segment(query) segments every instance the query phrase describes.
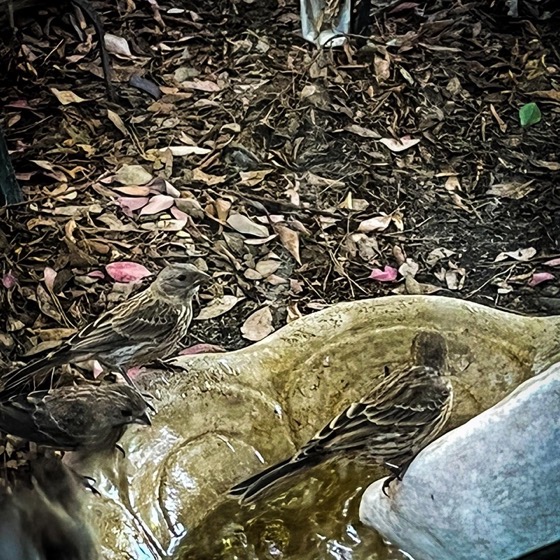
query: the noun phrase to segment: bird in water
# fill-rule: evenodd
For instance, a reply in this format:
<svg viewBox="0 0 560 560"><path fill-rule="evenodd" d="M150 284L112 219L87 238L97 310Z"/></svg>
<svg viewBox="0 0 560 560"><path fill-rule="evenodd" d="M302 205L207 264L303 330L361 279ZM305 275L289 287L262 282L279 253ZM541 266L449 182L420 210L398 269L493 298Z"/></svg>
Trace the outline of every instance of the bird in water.
<svg viewBox="0 0 560 560"><path fill-rule="evenodd" d="M171 356L176 350L180 341L186 336L193 316L192 300L201 285L211 278L191 264L173 264L165 267L148 288L102 314L99 318L85 327L44 358L33 362L5 375L0 383L0 400L16 395L31 386L36 387L41 383L52 368L66 363L96 359L110 371L120 371L129 383L127 369Z"/></svg>
<svg viewBox="0 0 560 560"><path fill-rule="evenodd" d="M308 441L294 456L268 468L233 487L228 494L244 503L250 503L263 493L268 491L280 482L316 465L335 458L354 458L387 466L395 474L390 480L402 476L415 455L438 436L448 419L452 408L453 389L449 379L444 376L447 353L445 341L442 336L434 332L422 332L414 338L412 351L413 365L408 365L387 373L363 399L350 405L327 424Z"/></svg>

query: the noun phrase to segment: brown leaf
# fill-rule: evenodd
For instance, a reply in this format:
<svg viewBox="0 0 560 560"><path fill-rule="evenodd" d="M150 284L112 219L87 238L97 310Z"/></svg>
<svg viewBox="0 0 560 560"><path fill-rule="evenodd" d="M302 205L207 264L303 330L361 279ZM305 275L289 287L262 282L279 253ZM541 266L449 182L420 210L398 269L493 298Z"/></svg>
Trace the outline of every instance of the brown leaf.
<svg viewBox="0 0 560 560"><path fill-rule="evenodd" d="M204 183L209 186L217 185L223 183L227 180L227 176L221 176L211 175L206 173L197 167L193 172L192 181L199 181Z"/></svg>
<svg viewBox="0 0 560 560"><path fill-rule="evenodd" d="M129 165L125 164L120 168L115 177L117 181L124 185L144 185L150 182L154 177L140 165Z"/></svg>
<svg viewBox="0 0 560 560"><path fill-rule="evenodd" d="M231 214L227 220L227 224L235 230L241 233L257 237L264 238L269 236L269 232L267 228L254 222L246 216L241 214Z"/></svg>
<svg viewBox="0 0 560 560"><path fill-rule="evenodd" d="M231 310L236 304L244 298L239 298L233 295L224 295L214 299L207 305L203 308L195 319L196 320L206 320L215 318L224 314Z"/></svg>
<svg viewBox="0 0 560 560"><path fill-rule="evenodd" d="M300 259L299 244L299 235L298 233L283 225L275 225L274 228L275 231L278 235L282 244L294 258L298 264L302 264Z"/></svg>
<svg viewBox="0 0 560 560"><path fill-rule="evenodd" d="M68 105L74 103L82 103L88 101L75 94L71 91L66 90L62 91L55 88L50 88L51 92L56 96L59 102L63 105Z"/></svg>
<svg viewBox="0 0 560 560"><path fill-rule="evenodd" d="M391 216L387 215L382 215L365 220L360 223L358 227L358 232L367 233L384 231L390 225L392 220Z"/></svg>
<svg viewBox="0 0 560 560"><path fill-rule="evenodd" d="M392 138L382 138L378 140L392 151L396 153L404 151L416 145L420 142L420 139L414 139L409 136L405 136L397 140Z"/></svg>
<svg viewBox="0 0 560 560"><path fill-rule="evenodd" d="M107 113L109 119L115 126L124 136L128 136L128 131L121 117L116 113L108 108Z"/></svg>
<svg viewBox="0 0 560 560"><path fill-rule="evenodd" d="M535 180L533 179L523 183L519 182L514 182L495 184L488 190L486 194L504 198L510 198L516 200L518 200L524 197L535 189L535 186L531 186Z"/></svg>
<svg viewBox="0 0 560 560"><path fill-rule="evenodd" d="M250 315L241 327L241 331L244 338L253 341L258 341L263 339L274 331L272 324L272 316L270 308L267 306L256 311Z"/></svg>
<svg viewBox="0 0 560 560"><path fill-rule="evenodd" d="M255 186L263 181L266 176L272 172L272 170L268 169L266 170L259 170L243 172L244 171L240 172L240 183L249 186Z"/></svg>

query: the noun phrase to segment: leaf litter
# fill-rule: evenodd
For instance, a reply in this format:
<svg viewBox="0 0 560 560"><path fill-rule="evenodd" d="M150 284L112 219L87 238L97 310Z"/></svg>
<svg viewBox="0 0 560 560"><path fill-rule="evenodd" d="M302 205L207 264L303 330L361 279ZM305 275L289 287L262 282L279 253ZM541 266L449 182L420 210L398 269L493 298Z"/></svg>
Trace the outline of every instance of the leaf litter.
<svg viewBox="0 0 560 560"><path fill-rule="evenodd" d="M21 26L22 59L11 57L16 71L1 78L5 134L29 203L0 212L0 247L3 253L1 298L6 311L0 330L6 363L41 343L39 332L85 324L169 261L193 261L212 272L216 282L201 293L199 315L186 344L215 344L231 350L259 339L298 317L340 301L400 293L441 293L520 311L539 311L539 297L559 296L560 240L557 137L560 115L556 81L560 68L554 49L560 32L554 22L521 20L522 33L504 31L486 2L437 1L420 12L404 3L377 17L375 34L363 50L352 40L341 50L317 50L293 38L298 29L297 3L270 5L245 3L243 24L233 3L203 1L189 11L163 5L156 12L138 5L132 18L121 18L116 5L101 2L115 82L123 103L107 102L93 45L76 37L68 17L48 7L54 23L38 44L33 26L48 24L24 19ZM44 281L46 266L57 274L47 287ZM137 76L151 82L154 87L139 83Z"/></svg>

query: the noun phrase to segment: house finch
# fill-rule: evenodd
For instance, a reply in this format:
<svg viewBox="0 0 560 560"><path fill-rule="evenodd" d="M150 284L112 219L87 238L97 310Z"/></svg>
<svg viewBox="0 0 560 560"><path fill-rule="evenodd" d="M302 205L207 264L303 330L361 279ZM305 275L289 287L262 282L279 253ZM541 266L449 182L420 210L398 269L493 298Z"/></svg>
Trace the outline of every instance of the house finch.
<svg viewBox="0 0 560 560"><path fill-rule="evenodd" d="M43 458L33 463L31 481L25 483L18 480L12 490L5 489L0 495L0 558L7 560L96 560L98 556L92 531L86 521L80 495L82 488L75 475L56 456L48 459Z"/></svg>
<svg viewBox="0 0 560 560"><path fill-rule="evenodd" d="M209 280L209 276L192 265L186 264L173 264L163 269L155 280L148 288L104 313L95 321L84 328L43 359L27 365L4 376L0 399L15 395L32 380L36 387L44 374L54 367L71 362L95 358L111 371L119 370L130 383L125 371L129 368L145 364L172 355L181 339L185 337L192 318L192 300L201 284Z"/></svg>
<svg viewBox="0 0 560 560"><path fill-rule="evenodd" d="M150 425L150 420L146 412L147 404L142 395L134 388L124 384L115 383L101 386L94 385L66 386L46 391L39 391L13 398L0 404L0 431L34 442L39 445L65 451L80 451L86 453L112 449L130 424L139 424Z"/></svg>
<svg viewBox="0 0 560 560"><path fill-rule="evenodd" d="M353 403L331 421L292 457L273 466L237 485L230 490L230 495L238 498L243 502L251 502L261 493L285 478L335 457L355 457L387 466L395 473L400 474L416 454L439 434L448 419L452 405L452 385L441 374L441 369L432 366L445 364L445 343L442 337L434 333L421 333L413 343L413 361L420 361L422 365L409 365L392 372L382 379L368 395L358 402ZM437 355L438 349L444 356Z"/></svg>

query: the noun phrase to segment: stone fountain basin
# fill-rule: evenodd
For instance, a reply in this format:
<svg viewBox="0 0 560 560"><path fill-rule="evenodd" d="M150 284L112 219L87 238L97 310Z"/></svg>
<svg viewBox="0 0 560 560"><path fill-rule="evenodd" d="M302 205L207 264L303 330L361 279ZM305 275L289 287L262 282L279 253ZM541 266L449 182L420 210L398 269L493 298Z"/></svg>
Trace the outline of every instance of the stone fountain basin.
<svg viewBox="0 0 560 560"><path fill-rule="evenodd" d="M461 300L437 296L394 296L339 304L293 322L257 344L235 352L186 356L172 360L174 369L147 373L138 381L155 396L157 410L151 429L131 428L121 442L127 455L116 453L110 457L92 457L78 469L94 477L101 497L89 496L89 508L101 542L103 559L157 559L172 552L181 538L191 530L205 530L203 519L227 499L224 492L234 483L263 467L261 456L268 464L287 457L344 406L361 397L383 372L386 365L392 368L408 361L413 337L421 330L436 330L446 338L456 403L448 428L454 428L497 403L524 381L560 360L560 317L524 317Z"/></svg>

